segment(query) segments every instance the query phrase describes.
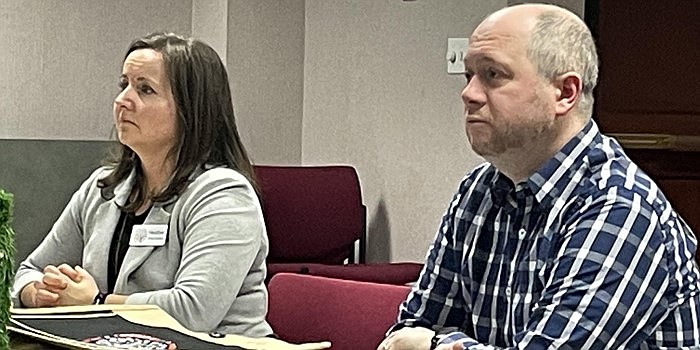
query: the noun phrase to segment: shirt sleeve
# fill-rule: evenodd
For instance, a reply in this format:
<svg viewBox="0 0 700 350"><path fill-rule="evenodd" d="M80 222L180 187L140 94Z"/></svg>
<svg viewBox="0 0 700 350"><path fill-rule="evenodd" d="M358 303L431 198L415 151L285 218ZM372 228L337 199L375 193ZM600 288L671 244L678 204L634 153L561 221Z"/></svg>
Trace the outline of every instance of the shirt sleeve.
<svg viewBox="0 0 700 350"><path fill-rule="evenodd" d="M675 267L673 253L663 221L665 214L658 211L638 194L622 188L612 188L598 198L588 198L561 228L560 239L553 253L543 292L533 310L526 329L515 334L512 349L566 348L571 349L609 349L638 348L676 307L679 301L669 297L677 294L678 282L674 280ZM445 336L440 343L462 342L465 349L498 349L493 346L480 343L460 331Z"/></svg>
<svg viewBox="0 0 700 350"><path fill-rule="evenodd" d="M84 207L88 191L95 191L98 178L103 174L103 168L99 168L91 175L72 196L69 202L55 223L50 231L39 245L19 266L13 284L11 295L15 306L21 306L19 293L28 283L41 280L43 276L43 269L48 265L57 265L65 263L71 266L81 264L84 243L81 211Z"/></svg>
<svg viewBox="0 0 700 350"><path fill-rule="evenodd" d="M443 217L435 239L428 251L426 261L417 284L404 302L400 305L398 321L387 333L387 334L404 327L426 327L437 331L447 328L462 328L468 319L462 294L462 286L460 273L462 246L455 246L454 221L464 191L460 190L454 197ZM461 189L467 188L467 184L463 182Z"/></svg>

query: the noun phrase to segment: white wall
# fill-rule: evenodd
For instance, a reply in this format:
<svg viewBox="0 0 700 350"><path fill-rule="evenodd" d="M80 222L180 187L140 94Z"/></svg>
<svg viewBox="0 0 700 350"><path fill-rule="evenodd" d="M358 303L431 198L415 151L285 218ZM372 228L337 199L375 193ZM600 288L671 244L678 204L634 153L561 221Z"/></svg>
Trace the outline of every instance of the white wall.
<svg viewBox="0 0 700 350"><path fill-rule="evenodd" d="M365 202L368 208L368 260L373 261L422 261L428 246L433 239L442 215L463 175L483 160L471 151L464 133L462 103L459 95L465 82L462 76L447 75L445 58L447 37L467 37L479 22L491 12L515 1L451 0L388 1L366 0L307 0L302 152L304 164L345 163L356 165L360 174ZM553 1L582 15L583 0L561 0Z"/></svg>
<svg viewBox="0 0 700 350"><path fill-rule="evenodd" d="M302 144L301 137L304 76L304 0L229 0L228 7L227 64L230 76L234 101L234 107L241 136L255 163L294 164L301 164Z"/></svg>
<svg viewBox="0 0 700 350"><path fill-rule="evenodd" d="M345 163L358 167L368 211L369 261L422 261L444 211L462 176L481 160L469 148L463 129L462 105L459 95L464 83L463 77L446 74L445 56L447 37L466 37L487 14L513 1L499 0L228 0L126 0L104 1L80 0L51 1L39 0L0 0L0 103L0 139L46 139L105 140L110 137L112 100L117 91L117 80L125 48L132 39L154 30L168 30L200 37L216 48L228 67L240 133L256 163L300 164ZM562 5L583 12L583 0L561 0Z"/></svg>
<svg viewBox="0 0 700 350"><path fill-rule="evenodd" d="M551 4L555 4L562 7L567 9L575 13L581 17L584 15L585 0L553 0L544 2ZM512 0L508 0L508 5L511 5L525 3L537 3L543 1L534 1Z"/></svg>
<svg viewBox="0 0 700 350"><path fill-rule="evenodd" d="M76 0L64 1L29 0L0 0L0 86L0 138L99 140L109 140L112 123L112 101L118 90L117 85L124 53L132 39L152 31L167 30L190 35L192 1L151 0L147 1L130 0L110 1Z"/></svg>
<svg viewBox="0 0 700 350"><path fill-rule="evenodd" d="M448 37L467 37L473 28L489 13L506 5L505 1L462 0L404 1L350 0L345 1L306 0L306 46L304 88L303 157L304 164L331 163L346 163L355 165L359 171L369 216L368 221L369 230L368 259L372 261L422 261L428 246L436 232L441 216L464 174L482 160L470 151L464 131L460 94L465 79L460 75L447 75L445 56Z"/></svg>
<svg viewBox="0 0 700 350"><path fill-rule="evenodd" d="M192 36L209 44L215 50L225 64L227 58L228 16L228 0L192 0Z"/></svg>

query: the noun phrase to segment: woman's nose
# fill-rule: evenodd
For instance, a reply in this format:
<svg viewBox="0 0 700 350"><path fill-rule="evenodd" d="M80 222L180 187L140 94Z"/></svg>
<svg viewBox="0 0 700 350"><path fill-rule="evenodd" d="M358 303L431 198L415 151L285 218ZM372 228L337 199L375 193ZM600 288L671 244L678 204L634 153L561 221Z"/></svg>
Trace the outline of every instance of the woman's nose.
<svg viewBox="0 0 700 350"><path fill-rule="evenodd" d="M128 85L127 87L122 90L115 98L114 102L116 106L127 107L125 108L130 108L133 103L133 100L130 94L132 90Z"/></svg>

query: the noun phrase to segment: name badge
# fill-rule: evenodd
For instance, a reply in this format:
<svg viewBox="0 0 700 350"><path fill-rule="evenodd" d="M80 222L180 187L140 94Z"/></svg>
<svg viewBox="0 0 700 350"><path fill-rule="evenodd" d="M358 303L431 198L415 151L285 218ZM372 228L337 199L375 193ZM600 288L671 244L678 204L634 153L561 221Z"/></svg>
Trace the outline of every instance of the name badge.
<svg viewBox="0 0 700 350"><path fill-rule="evenodd" d="M168 227L168 225L156 224L146 224L142 225L135 225L133 226L129 244L131 246L162 246L165 244Z"/></svg>

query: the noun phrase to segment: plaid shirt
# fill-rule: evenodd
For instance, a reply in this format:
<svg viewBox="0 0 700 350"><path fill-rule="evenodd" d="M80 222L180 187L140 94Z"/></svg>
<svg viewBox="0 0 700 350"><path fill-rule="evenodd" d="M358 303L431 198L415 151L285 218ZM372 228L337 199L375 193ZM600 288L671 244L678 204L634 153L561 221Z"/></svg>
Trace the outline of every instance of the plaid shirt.
<svg viewBox="0 0 700 350"><path fill-rule="evenodd" d="M596 124L591 120L581 132L539 170L525 181L515 185L490 164L482 165L467 175L445 214L417 285L400 308L399 321L389 332L405 326L423 326L446 333L439 344L461 341L466 349L516 348L521 349L700 349L700 274L694 259L696 240L691 230L674 211L655 183L629 160L615 140L600 134Z"/></svg>

